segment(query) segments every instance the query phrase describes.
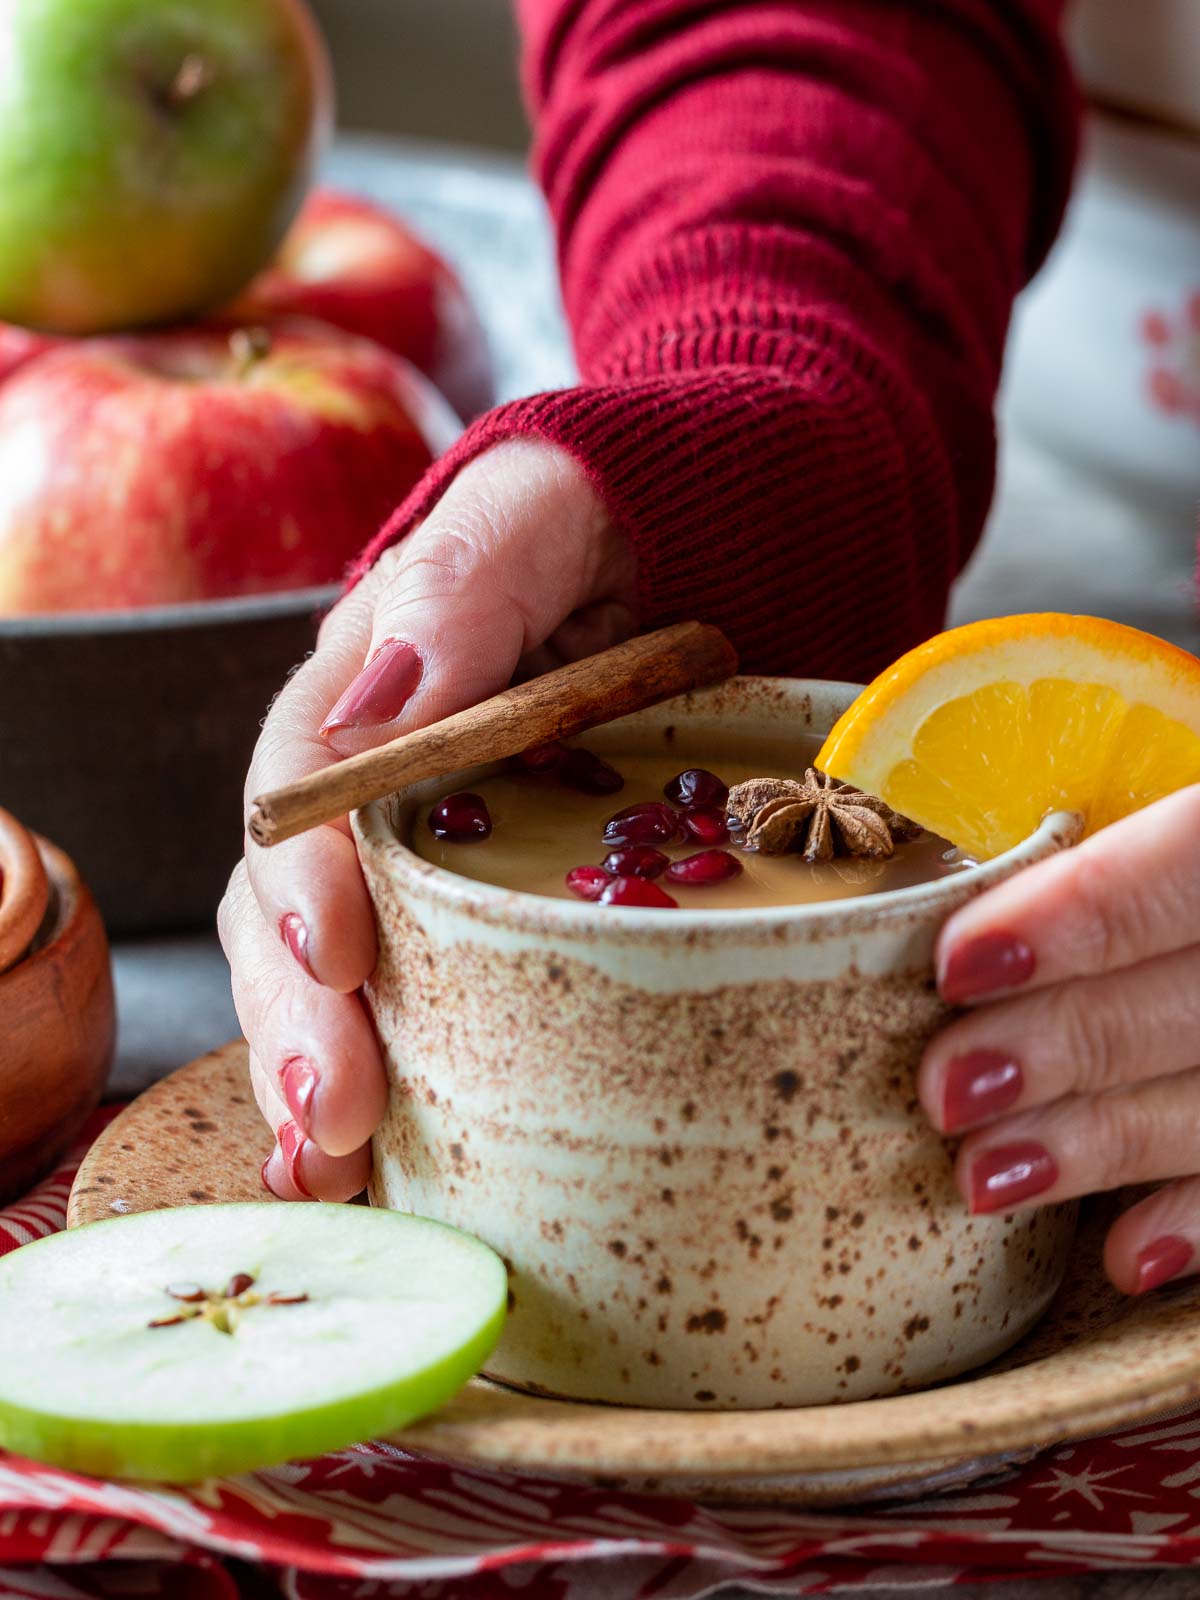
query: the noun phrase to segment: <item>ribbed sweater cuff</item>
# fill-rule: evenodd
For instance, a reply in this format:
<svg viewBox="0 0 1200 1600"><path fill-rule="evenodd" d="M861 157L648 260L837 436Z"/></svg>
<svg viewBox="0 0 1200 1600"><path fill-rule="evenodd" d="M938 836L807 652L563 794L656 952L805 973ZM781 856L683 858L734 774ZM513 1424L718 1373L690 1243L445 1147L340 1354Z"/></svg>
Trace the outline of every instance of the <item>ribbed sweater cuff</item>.
<svg viewBox="0 0 1200 1600"><path fill-rule="evenodd" d="M541 438L575 456L637 555L641 620L644 627L697 617L725 628L749 670L861 679L872 675L921 634L936 631L956 563L956 498L939 433L914 397L872 364L840 352L826 340L794 355L787 372L759 367L725 366L543 394L502 406L474 424L390 519L351 576L355 578L428 515L457 473L494 444L516 436ZM922 536L932 522L943 531L937 539Z"/></svg>

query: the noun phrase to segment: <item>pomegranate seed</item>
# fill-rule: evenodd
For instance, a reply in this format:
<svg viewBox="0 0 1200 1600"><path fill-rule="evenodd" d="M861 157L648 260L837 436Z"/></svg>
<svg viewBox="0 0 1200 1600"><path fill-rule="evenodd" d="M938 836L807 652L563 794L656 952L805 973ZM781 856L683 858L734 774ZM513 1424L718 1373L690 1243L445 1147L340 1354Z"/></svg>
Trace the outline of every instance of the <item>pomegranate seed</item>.
<svg viewBox="0 0 1200 1600"><path fill-rule="evenodd" d="M679 814L661 802L644 802L619 812L609 819L604 828L604 842L613 845L659 845L671 843L679 834Z"/></svg>
<svg viewBox="0 0 1200 1600"><path fill-rule="evenodd" d="M565 879L566 885L570 891L583 899L591 901L599 899L603 891L612 881L612 876L605 868L591 865L584 865L575 868L568 872Z"/></svg>
<svg viewBox="0 0 1200 1600"><path fill-rule="evenodd" d="M428 817L428 825L435 838L446 842L461 843L480 841L489 837L492 831L492 823L484 800L478 794L463 792L448 796L436 804Z"/></svg>
<svg viewBox="0 0 1200 1600"><path fill-rule="evenodd" d="M523 770L534 773L542 773L554 771L561 767L567 752L561 743L553 742L534 747L518 754L514 759L516 765Z"/></svg>
<svg viewBox="0 0 1200 1600"><path fill-rule="evenodd" d="M678 908L678 903L655 883L636 876L614 878L600 895L600 904L607 905L664 908Z"/></svg>
<svg viewBox="0 0 1200 1600"><path fill-rule="evenodd" d="M706 769L686 769L675 776L664 787L664 792L668 800L682 806L701 805L721 805L728 795L728 787L720 778Z"/></svg>
<svg viewBox="0 0 1200 1600"><path fill-rule="evenodd" d="M561 781L568 787L585 794L605 795L619 792L624 786L624 779L617 770L590 751L580 748L567 750L558 771Z"/></svg>
<svg viewBox="0 0 1200 1600"><path fill-rule="evenodd" d="M666 873L667 879L674 884L695 887L705 887L732 879L743 871L742 863L726 851L712 849L672 862Z"/></svg>
<svg viewBox="0 0 1200 1600"><path fill-rule="evenodd" d="M634 876L646 879L659 877L669 864L669 858L661 851L649 845L631 845L614 851L607 855L603 863L603 869L614 876Z"/></svg>
<svg viewBox="0 0 1200 1600"><path fill-rule="evenodd" d="M724 811L718 806L693 806L683 813L682 820L685 835L703 845L711 847L725 844L729 838L729 829Z"/></svg>

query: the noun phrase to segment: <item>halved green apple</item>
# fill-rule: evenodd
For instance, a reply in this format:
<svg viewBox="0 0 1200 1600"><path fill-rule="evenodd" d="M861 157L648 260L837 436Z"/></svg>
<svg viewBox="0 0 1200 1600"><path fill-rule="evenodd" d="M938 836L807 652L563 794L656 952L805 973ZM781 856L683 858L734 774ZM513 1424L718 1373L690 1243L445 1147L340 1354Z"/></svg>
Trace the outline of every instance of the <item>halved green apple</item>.
<svg viewBox="0 0 1200 1600"><path fill-rule="evenodd" d="M485 1244L445 1225L389 1211L353 1206L258 1204L204 1206L128 1215L48 1237L0 1259L0 1447L37 1460L95 1475L183 1482L240 1472L322 1453L395 1430L444 1403L483 1364L502 1333L507 1293L505 1265Z"/></svg>

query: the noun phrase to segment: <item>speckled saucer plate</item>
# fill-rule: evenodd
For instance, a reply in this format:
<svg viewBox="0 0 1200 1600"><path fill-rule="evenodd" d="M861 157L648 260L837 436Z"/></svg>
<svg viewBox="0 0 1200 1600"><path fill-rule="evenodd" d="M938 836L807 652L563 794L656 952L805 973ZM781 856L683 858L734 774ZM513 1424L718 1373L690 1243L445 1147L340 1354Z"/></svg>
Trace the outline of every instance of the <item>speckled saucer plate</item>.
<svg viewBox="0 0 1200 1600"><path fill-rule="evenodd" d="M1104 1231L1122 1201L1114 1196L1086 1207L1067 1282L1040 1326L991 1367L927 1392L837 1406L738 1413L666 1412L554 1401L477 1380L440 1412L404 1433L403 1446L416 1452L479 1465L548 1473L705 1498L813 1505L877 1498L962 1483L1007 1466L1065 1440L1092 1435L1179 1407L1200 1396L1200 1282L1134 1300L1120 1296L1105 1280L1099 1258ZM142 1095L105 1130L80 1169L70 1200L68 1226L152 1208L265 1198L258 1173L271 1145L249 1090L245 1044L238 1040L192 1063Z"/></svg>

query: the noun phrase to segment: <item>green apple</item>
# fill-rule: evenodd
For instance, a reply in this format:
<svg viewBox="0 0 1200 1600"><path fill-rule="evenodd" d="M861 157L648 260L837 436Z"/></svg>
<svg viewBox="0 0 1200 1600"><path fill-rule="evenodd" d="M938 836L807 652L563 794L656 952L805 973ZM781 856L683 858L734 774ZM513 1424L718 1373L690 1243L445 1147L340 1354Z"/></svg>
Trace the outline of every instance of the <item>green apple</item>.
<svg viewBox="0 0 1200 1600"><path fill-rule="evenodd" d="M0 1259L0 1448L68 1469L102 1476L183 1482L240 1472L319 1454L395 1430L447 1401L484 1362L499 1338L506 1312L507 1277L503 1262L480 1241L439 1223L367 1207L264 1203L134 1213L51 1236Z"/></svg>
<svg viewBox="0 0 1200 1600"><path fill-rule="evenodd" d="M181 319L230 299L271 257L303 199L313 162L330 124L330 72L323 44L303 0L0 0L0 319L54 332L86 334Z"/></svg>

